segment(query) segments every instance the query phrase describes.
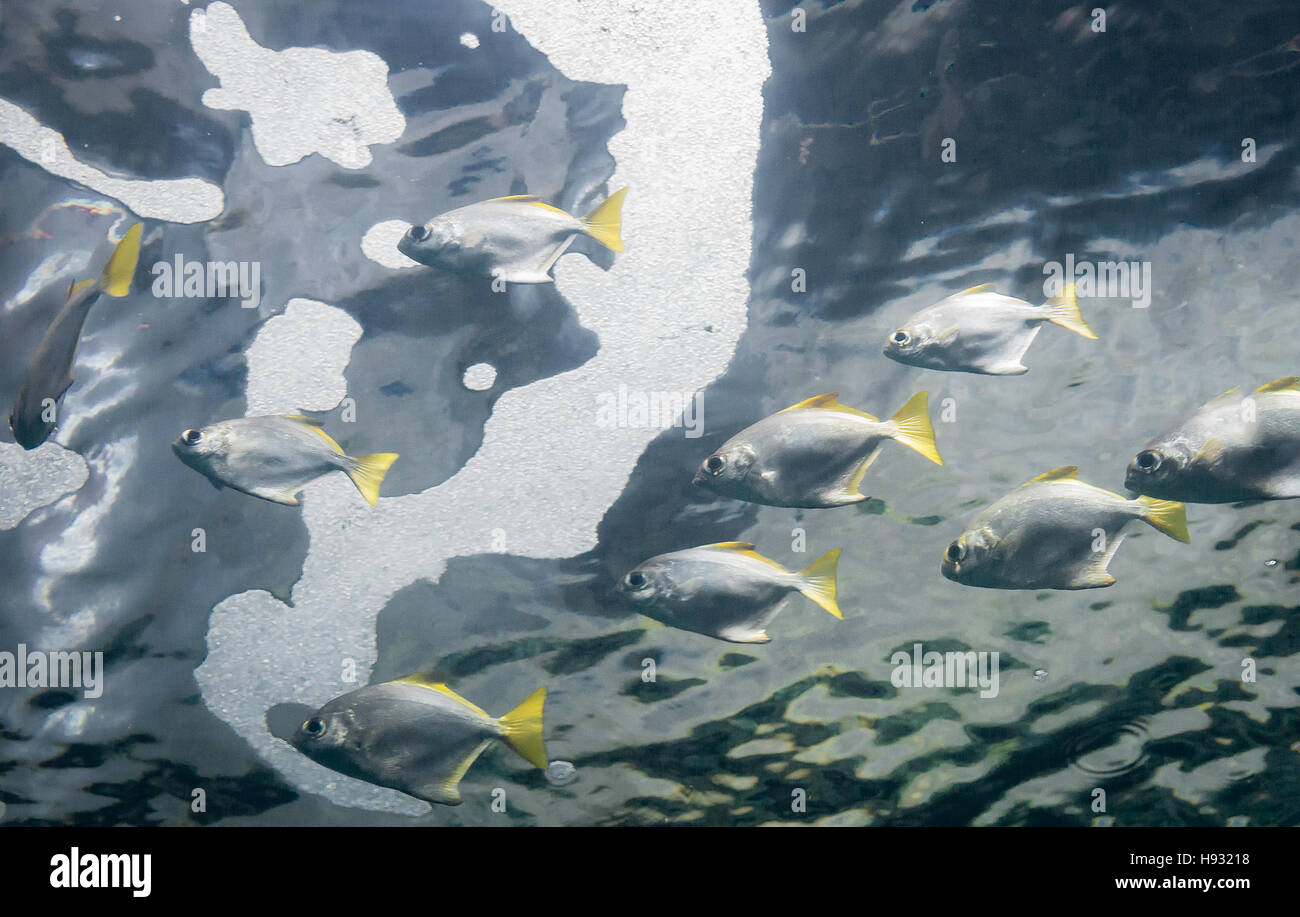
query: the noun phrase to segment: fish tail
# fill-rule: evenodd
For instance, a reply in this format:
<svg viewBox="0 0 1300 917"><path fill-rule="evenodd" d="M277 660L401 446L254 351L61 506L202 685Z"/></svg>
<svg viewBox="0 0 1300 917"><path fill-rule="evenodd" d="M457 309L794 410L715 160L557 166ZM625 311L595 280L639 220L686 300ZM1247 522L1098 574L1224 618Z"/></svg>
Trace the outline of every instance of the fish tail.
<svg viewBox="0 0 1300 917"><path fill-rule="evenodd" d="M1185 504L1179 502L1156 499L1145 495L1138 497L1142 512L1141 518L1156 529L1185 544L1191 542L1187 527Z"/></svg>
<svg viewBox="0 0 1300 917"><path fill-rule="evenodd" d="M798 574L802 582L799 591L836 618L842 619L843 615L837 603L837 587L836 580L838 559L843 549L836 548L821 556Z"/></svg>
<svg viewBox="0 0 1300 917"><path fill-rule="evenodd" d="M608 248L616 252L625 251L621 237L621 209L627 190L626 186L611 194L604 202L579 219L586 233Z"/></svg>
<svg viewBox="0 0 1300 917"><path fill-rule="evenodd" d="M349 475L365 500L372 506L377 503L379 489L388 469L399 456L395 453L379 453L352 457L352 463L348 470Z"/></svg>
<svg viewBox="0 0 1300 917"><path fill-rule="evenodd" d="M1047 300L1043 307L1047 312L1048 321L1068 329L1089 339L1096 340L1097 336L1084 319L1077 300L1075 284L1071 283L1065 286L1061 293Z"/></svg>
<svg viewBox="0 0 1300 917"><path fill-rule="evenodd" d="M938 451L934 431L928 413L928 392L919 392L900 408L890 420L894 430L890 435L894 440L913 449L936 464L943 465L943 461Z"/></svg>
<svg viewBox="0 0 1300 917"><path fill-rule="evenodd" d="M535 691L513 710L501 717L499 721L504 733L504 737L508 744L523 758L539 768L546 769L548 762L544 746L543 731L543 708L546 696L546 689L544 685Z"/></svg>
<svg viewBox="0 0 1300 917"><path fill-rule="evenodd" d="M97 283L101 290L113 297L122 297L129 293L131 280L137 267L142 229L142 224L137 223L128 230L113 252L101 273Z"/></svg>

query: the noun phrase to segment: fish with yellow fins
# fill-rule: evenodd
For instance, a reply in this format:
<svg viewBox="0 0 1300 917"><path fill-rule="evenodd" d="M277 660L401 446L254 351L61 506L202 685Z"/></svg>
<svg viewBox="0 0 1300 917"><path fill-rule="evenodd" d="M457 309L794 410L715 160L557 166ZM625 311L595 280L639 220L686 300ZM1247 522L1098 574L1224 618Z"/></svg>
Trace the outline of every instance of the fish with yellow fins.
<svg viewBox="0 0 1300 917"><path fill-rule="evenodd" d="M1217 396L1176 426L1164 432L1134 457L1127 469L1126 486L1137 493L1195 503L1221 503L1251 500L1300 498L1300 377L1290 376L1266 383L1244 398L1236 388Z"/></svg>
<svg viewBox="0 0 1300 917"><path fill-rule="evenodd" d="M489 275L511 283L529 284L554 282L550 270L579 234L589 236L616 253L624 251L621 235L621 209L627 190L625 186L581 218L576 217L529 194L492 199L450 211L410 228L398 242L398 251L421 264L453 271Z"/></svg>
<svg viewBox="0 0 1300 917"><path fill-rule="evenodd" d="M184 463L207 477L219 489L224 486L276 503L296 505L298 492L314 479L333 471L346 472L365 500L373 506L377 503L379 488L388 469L399 456L393 452L350 456L313 419L300 415L268 415L223 421L202 428L185 430L173 444L173 451Z"/></svg>
<svg viewBox="0 0 1300 917"><path fill-rule="evenodd" d="M980 512L969 529L946 547L940 564L944 577L965 585L1001 589L1051 589L1072 590L1105 587L1117 582L1107 569L1126 534L1121 530L1132 520L1140 520L1184 544L1189 540L1184 504L1144 496L1131 500L1078 480L1076 466L1064 466L1037 476Z"/></svg>
<svg viewBox="0 0 1300 917"><path fill-rule="evenodd" d="M724 496L765 505L805 508L828 508L860 502L868 498L860 489L862 480L887 439L911 448L939 466L943 464L928 413L928 392L914 394L889 420L881 421L869 414L838 403L836 393L818 395L769 416L732 437L702 463L692 482Z"/></svg>
<svg viewBox="0 0 1300 917"><path fill-rule="evenodd" d="M525 760L542 770L547 767L543 733L543 709L547 690L541 687L514 709L497 719L446 686L418 674L349 692L329 701L298 727L288 742L299 751L332 770L436 804L454 806L462 802L458 783L491 742L501 739Z"/></svg>
<svg viewBox="0 0 1300 917"><path fill-rule="evenodd" d="M72 370L83 326L91 308L104 293L116 298L127 296L138 261L142 224L136 224L129 229L118 243L98 278L86 280L70 286L66 300L38 346L27 368L23 382L9 416L9 425L16 442L27 450L34 449L46 441L57 425L58 404L73 382Z"/></svg>
<svg viewBox="0 0 1300 917"><path fill-rule="evenodd" d="M767 643L771 639L765 628L782 609L786 598L799 592L838 619L843 617L837 603L836 572L840 549L830 551L799 572L792 572L754 550L754 545L744 542L723 542L655 556L628 572L619 585L620 591L638 611L665 624L735 643Z"/></svg>
<svg viewBox="0 0 1300 917"><path fill-rule="evenodd" d="M1063 327L1091 340L1097 338L1080 311L1073 284L1067 285L1059 295L1036 307L1025 301L997 293L994 284L988 283L959 292L912 316L888 338L883 349L885 355L903 364L944 371L996 375L1018 375L1029 371L1022 363L1025 354L1043 326L1049 323Z"/></svg>

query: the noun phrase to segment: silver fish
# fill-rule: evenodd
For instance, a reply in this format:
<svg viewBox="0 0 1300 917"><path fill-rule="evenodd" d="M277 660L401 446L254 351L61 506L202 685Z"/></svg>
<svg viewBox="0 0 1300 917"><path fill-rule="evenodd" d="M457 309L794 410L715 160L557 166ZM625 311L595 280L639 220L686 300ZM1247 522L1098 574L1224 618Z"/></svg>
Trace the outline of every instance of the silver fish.
<svg viewBox="0 0 1300 917"><path fill-rule="evenodd" d="M9 416L9 425L16 441L25 449L35 449L47 440L57 425L58 404L73 381L72 371L83 326L91 308L103 293L116 297L127 296L138 261L142 224L136 224L125 233L97 279L83 281L70 287L66 301L42 339L27 368L24 379Z"/></svg>
<svg viewBox="0 0 1300 917"><path fill-rule="evenodd" d="M398 455L390 452L351 457L312 420L300 415L267 415L219 422L200 429L185 430L172 445L173 451L183 462L206 476L219 488L224 486L277 503L296 505L298 492L309 482L331 471L339 470L347 473L369 504L376 505L378 491L386 472Z"/></svg>
<svg viewBox="0 0 1300 917"><path fill-rule="evenodd" d="M992 283L976 286L948 297L936 304L915 314L890 336L883 348L884 354L899 363L937 370L997 375L1018 375L1028 371L1022 362L1025 353L1045 323L1054 323L1090 339L1097 337L1084 319L1078 305L1073 284L1067 285L1061 294L1036 307L1027 302L997 293Z"/></svg>
<svg viewBox="0 0 1300 917"><path fill-rule="evenodd" d="M461 272L487 274L511 283L546 283L555 280L548 272L578 234L586 234L617 253L624 250L621 238L621 209L627 188L620 189L581 219L527 194L498 198L449 211L423 224L414 226L397 242L400 253L425 265Z"/></svg>
<svg viewBox="0 0 1300 917"><path fill-rule="evenodd" d="M1266 499L1288 499L1300 497L1300 377L1288 377L1265 384L1243 399L1236 388L1209 401L1184 421L1159 435L1129 463L1125 486L1138 493L1196 503L1219 503Z"/></svg>
<svg viewBox="0 0 1300 917"><path fill-rule="evenodd" d="M460 805L459 781L491 742L500 738L528 762L543 770L548 766L543 741L543 708L547 689L539 688L515 709L496 719L446 686L418 675L353 690L330 701L299 726L289 741L296 749L329 769L378 785L392 788L429 802L444 805Z"/></svg>
<svg viewBox="0 0 1300 917"><path fill-rule="evenodd" d="M1076 466L1066 466L1041 474L980 512L968 530L946 548L940 565L944 576L965 585L1005 589L1080 589L1106 587L1117 581L1106 570L1124 537L1123 527L1135 518L1184 543L1189 542L1184 504L1145 497L1130 500L1078 480Z"/></svg>
<svg viewBox="0 0 1300 917"><path fill-rule="evenodd" d="M704 461L692 480L720 494L754 503L784 507L823 508L857 503L867 498L859 489L865 473L889 438L911 448L937 464L942 465L928 413L928 394L920 391L886 422L837 402L837 393L818 395L769 416L732 437Z"/></svg>
<svg viewBox="0 0 1300 917"><path fill-rule="evenodd" d="M725 542L659 555L642 563L623 578L618 589L641 613L672 626L736 643L765 643L771 640L765 629L792 593L799 592L835 617L843 618L836 599L836 568L841 549L833 549L796 574L754 551L751 543Z"/></svg>

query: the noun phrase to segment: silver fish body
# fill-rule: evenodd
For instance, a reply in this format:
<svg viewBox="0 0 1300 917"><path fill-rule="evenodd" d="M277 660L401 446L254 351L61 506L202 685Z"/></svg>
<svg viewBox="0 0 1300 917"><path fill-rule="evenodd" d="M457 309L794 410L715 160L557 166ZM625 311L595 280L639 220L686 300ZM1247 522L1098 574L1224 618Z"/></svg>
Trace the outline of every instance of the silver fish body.
<svg viewBox="0 0 1300 917"><path fill-rule="evenodd" d="M808 508L827 508L857 503L867 498L859 489L863 477L886 441L892 439L912 448L941 465L928 415L928 395L922 391L911 399L886 422L837 402L835 393L814 397L761 420L732 437L702 463L692 482L728 497L766 505Z"/></svg>
<svg viewBox="0 0 1300 917"><path fill-rule="evenodd" d="M136 224L125 233L99 277L70 287L68 297L40 342L29 363L8 420L15 441L25 449L33 449L45 442L57 426L58 404L73 382L72 372L83 327L92 307L104 293L117 297L126 296L137 264L142 224Z"/></svg>
<svg viewBox="0 0 1300 917"><path fill-rule="evenodd" d="M839 549L826 553L802 572L791 572L754 551L752 543L726 542L654 556L628 573L619 584L620 591L639 612L674 627L737 643L765 643L771 640L765 629L782 608L785 599L798 591L838 618L843 616L837 605L835 579Z"/></svg>
<svg viewBox="0 0 1300 917"><path fill-rule="evenodd" d="M1126 486L1134 491L1156 497L1199 503L1219 503L1300 497L1300 378L1289 377L1266 384L1244 398L1235 389L1211 400L1179 424L1159 435L1131 460L1126 473Z"/></svg>
<svg viewBox="0 0 1300 917"><path fill-rule="evenodd" d="M1142 520L1179 541L1188 542L1184 505L1145 497L1133 501L1078 480L1075 467L1065 466L1036 477L983 510L964 533L946 548L940 565L944 576L964 585L1005 589L1054 589L1071 590L1109 586L1116 581L1107 568L1125 536L1124 527L1133 520Z"/></svg>
<svg viewBox="0 0 1300 917"><path fill-rule="evenodd" d="M984 284L953 295L911 317L889 337L883 348L884 354L897 362L935 370L995 375L1018 375L1027 372L1023 357L1045 323L1056 323L1092 340L1097 338L1081 316L1072 284L1059 296L1040 306L997 293L991 284Z"/></svg>
<svg viewBox="0 0 1300 917"><path fill-rule="evenodd" d="M458 783L474 761L494 740L502 739L533 765L546 768L542 735L542 710L546 689L535 692L519 708L497 719L442 685L417 676L360 688L329 701L299 726L289 741L296 749L332 770L381 786L392 788L429 802L444 805L458 805L462 801Z"/></svg>
<svg viewBox="0 0 1300 917"><path fill-rule="evenodd" d="M343 471L349 475L367 500L373 505L385 471L398 456L390 453L355 457L349 456L317 425L298 415L269 415L222 421L197 430L185 430L172 445L173 451L187 465L204 475L219 488L224 486L277 503L293 505L298 503L297 494L308 483L332 471Z"/></svg>
<svg viewBox="0 0 1300 917"><path fill-rule="evenodd" d="M621 205L626 189L622 189L581 219L528 195L499 198L452 210L411 228L398 242L398 251L419 263L452 271L495 276L509 283L553 283L549 271L579 233L589 235L615 251L621 251Z"/></svg>

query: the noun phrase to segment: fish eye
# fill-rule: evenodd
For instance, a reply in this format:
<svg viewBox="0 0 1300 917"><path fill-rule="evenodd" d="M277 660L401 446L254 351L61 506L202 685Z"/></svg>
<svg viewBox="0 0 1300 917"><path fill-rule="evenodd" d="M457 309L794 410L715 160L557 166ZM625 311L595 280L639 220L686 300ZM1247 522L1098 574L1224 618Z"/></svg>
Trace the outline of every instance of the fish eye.
<svg viewBox="0 0 1300 917"><path fill-rule="evenodd" d="M428 236L428 229L422 225L415 225L410 228L408 234L413 242L420 242Z"/></svg>
<svg viewBox="0 0 1300 917"><path fill-rule="evenodd" d="M958 563L965 559L967 552L967 547L963 541L957 539L946 548L945 557L950 563Z"/></svg>
<svg viewBox="0 0 1300 917"><path fill-rule="evenodd" d="M646 577L638 571L632 571L625 577L625 581L628 586L633 589L639 589L645 586L647 581Z"/></svg>
<svg viewBox="0 0 1300 917"><path fill-rule="evenodd" d="M902 330L898 330L891 337L892 342L898 345L903 346L907 345L911 340L911 336L906 332Z"/></svg>
<svg viewBox="0 0 1300 917"><path fill-rule="evenodd" d="M1161 464L1161 459L1160 454L1152 450L1144 450L1137 455L1136 460L1136 464L1139 469L1145 472L1151 472L1156 470Z"/></svg>
<svg viewBox="0 0 1300 917"><path fill-rule="evenodd" d="M202 439L203 435L200 430L188 429L182 433L182 440L188 445L192 446L198 444Z"/></svg>
<svg viewBox="0 0 1300 917"><path fill-rule="evenodd" d="M326 732L326 725L323 720L318 717L313 717L304 723L302 729L305 735L312 738L318 738Z"/></svg>
<svg viewBox="0 0 1300 917"><path fill-rule="evenodd" d="M726 462L722 457L715 455L710 457L706 460L705 467L710 473L715 476L719 475L725 467Z"/></svg>

